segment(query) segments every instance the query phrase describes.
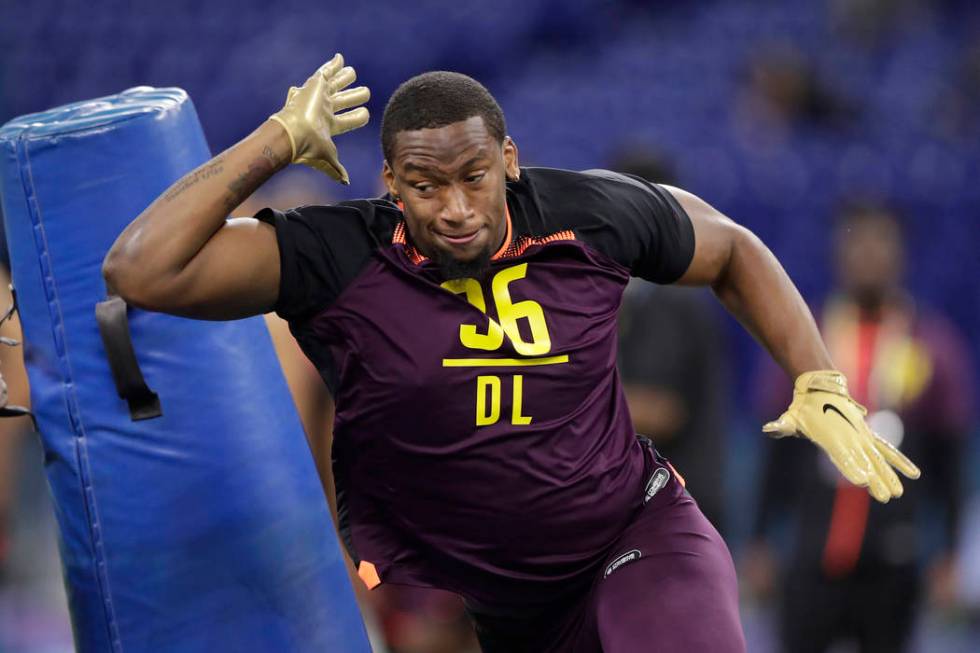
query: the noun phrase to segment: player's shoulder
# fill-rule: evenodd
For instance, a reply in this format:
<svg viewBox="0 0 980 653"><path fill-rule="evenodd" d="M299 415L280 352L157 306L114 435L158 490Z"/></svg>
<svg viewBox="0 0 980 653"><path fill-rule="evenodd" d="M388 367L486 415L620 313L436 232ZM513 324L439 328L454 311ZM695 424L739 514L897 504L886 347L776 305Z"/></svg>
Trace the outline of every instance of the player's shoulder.
<svg viewBox="0 0 980 653"><path fill-rule="evenodd" d="M262 209L255 215L256 219L270 224L275 228L281 263L280 293L276 308L280 316L292 322L301 321L333 304L342 293L367 267L378 250L390 245L395 227L401 219L401 211L393 203L380 199L346 201L334 204L301 206L283 211L269 208Z"/></svg>
<svg viewBox="0 0 980 653"><path fill-rule="evenodd" d="M568 197L574 200L593 197L598 193L644 193L655 192L661 188L657 184L634 175L598 168L579 171L555 168L539 167L523 167L521 171L521 179L514 184L524 184L541 192L548 193L550 199L557 199L561 197Z"/></svg>
<svg viewBox="0 0 980 653"><path fill-rule="evenodd" d="M641 178L609 170L597 169L579 171L556 168L521 167L521 179L509 183L508 188L512 196L524 206L547 217L561 216L566 220L577 221L594 219L597 215L604 215L622 210L624 204L631 205L653 201L665 201L667 191L658 185Z"/></svg>
<svg viewBox="0 0 980 653"><path fill-rule="evenodd" d="M648 183L635 176L606 169L597 168L578 171L558 168L544 167L521 167L522 177L526 182L543 185L549 185L573 192L582 185L589 186L609 184L617 184L636 185L638 181L642 184Z"/></svg>
<svg viewBox="0 0 980 653"><path fill-rule="evenodd" d="M615 223L615 217L652 204L670 204L672 199L667 191L655 183L630 175L603 169L576 171L554 168L528 167L521 169L520 180L508 183L509 194L531 220L541 222L548 229L561 228L578 229L601 224Z"/></svg>
<svg viewBox="0 0 980 653"><path fill-rule="evenodd" d="M522 168L521 178L508 184L508 198L516 229L537 238L571 231L577 240L625 267L634 275L659 283L671 283L681 276L691 262L694 249L693 226L680 204L664 187L635 176L599 169L578 172L546 168Z"/></svg>
<svg viewBox="0 0 980 653"><path fill-rule="evenodd" d="M401 219L401 212L395 204L382 198L352 200L326 205L306 205L293 208L281 213L281 219L288 221L301 223L312 232L341 241L351 241L371 245L375 247L390 243L395 227ZM257 217L262 220L265 216L260 213Z"/></svg>

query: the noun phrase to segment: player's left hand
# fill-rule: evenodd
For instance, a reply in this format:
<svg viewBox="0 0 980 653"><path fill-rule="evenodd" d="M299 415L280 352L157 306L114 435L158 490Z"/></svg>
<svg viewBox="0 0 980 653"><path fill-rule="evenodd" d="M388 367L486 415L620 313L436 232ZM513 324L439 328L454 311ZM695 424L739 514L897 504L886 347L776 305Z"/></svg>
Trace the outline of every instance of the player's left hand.
<svg viewBox="0 0 980 653"><path fill-rule="evenodd" d="M848 395L846 377L841 373L832 369L802 373L795 382L793 400L789 407L777 420L767 423L763 428L764 432L774 437L801 435L811 440L823 449L840 472L852 483L866 487L875 499L883 503L902 495L903 487L892 466L908 478L917 479L921 470L896 448L872 431L864 420L867 410Z"/></svg>
<svg viewBox="0 0 980 653"><path fill-rule="evenodd" d="M332 137L364 126L369 120L368 110L362 106L371 97L368 87L346 88L357 79L353 67L345 66L343 55L337 54L322 66L300 87L290 87L284 107L269 118L281 125L289 138L292 151L292 162L310 166L345 184L349 184L349 175L341 163Z"/></svg>

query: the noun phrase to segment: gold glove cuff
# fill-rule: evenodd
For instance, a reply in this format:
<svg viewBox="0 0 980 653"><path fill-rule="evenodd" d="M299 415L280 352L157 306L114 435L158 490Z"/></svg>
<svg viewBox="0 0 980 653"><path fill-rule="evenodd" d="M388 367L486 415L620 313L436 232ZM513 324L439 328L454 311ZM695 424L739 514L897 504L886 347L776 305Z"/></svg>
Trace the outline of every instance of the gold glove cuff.
<svg viewBox="0 0 980 653"><path fill-rule="evenodd" d="M834 370L817 370L803 373L796 379L793 390L797 393L804 394L810 391L817 391L828 392L842 396L849 397L846 377L841 372Z"/></svg>
<svg viewBox="0 0 980 653"><path fill-rule="evenodd" d="M293 136L285 120L280 117L278 113L270 116L269 119L275 121L281 125L286 133L291 146L291 162L295 162L296 158L296 144Z"/></svg>

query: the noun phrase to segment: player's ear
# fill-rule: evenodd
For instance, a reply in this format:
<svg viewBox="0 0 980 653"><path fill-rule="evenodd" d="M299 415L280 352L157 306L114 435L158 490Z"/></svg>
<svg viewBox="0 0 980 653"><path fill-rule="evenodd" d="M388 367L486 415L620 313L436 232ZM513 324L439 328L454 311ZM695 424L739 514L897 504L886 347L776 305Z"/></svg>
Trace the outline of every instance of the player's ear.
<svg viewBox="0 0 980 653"><path fill-rule="evenodd" d="M398 197L399 195L396 188L394 172L386 159L383 163L382 178L388 193L393 197Z"/></svg>
<svg viewBox="0 0 980 653"><path fill-rule="evenodd" d="M520 178L520 172L518 158L518 149L516 144L510 136L506 136L504 140L502 150L505 167L505 172L507 180L516 181Z"/></svg>

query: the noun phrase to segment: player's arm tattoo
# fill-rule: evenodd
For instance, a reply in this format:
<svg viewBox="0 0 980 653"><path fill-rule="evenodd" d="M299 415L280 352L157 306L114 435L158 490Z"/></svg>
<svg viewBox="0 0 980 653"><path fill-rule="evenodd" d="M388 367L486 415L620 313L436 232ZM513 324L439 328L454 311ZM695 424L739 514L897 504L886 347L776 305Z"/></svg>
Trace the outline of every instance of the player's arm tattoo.
<svg viewBox="0 0 980 653"><path fill-rule="evenodd" d="M164 201L169 202L175 199L187 190L202 181L220 175L224 169L224 158L220 156L199 167L186 175L173 185L163 196Z"/></svg>
<svg viewBox="0 0 980 653"><path fill-rule="evenodd" d="M282 162L279 156L268 146L264 146L261 155L257 157L250 163L246 172L241 173L227 186L228 192L225 197L225 207L229 212L240 204L279 168Z"/></svg>
<svg viewBox="0 0 980 653"><path fill-rule="evenodd" d="M227 192L224 197L224 205L227 211L234 209L263 182L281 166L283 160L267 145L260 155L249 164L247 171L241 173L226 186ZM164 193L163 200L169 203L181 196L188 190L206 180L213 179L226 173L226 164L224 156L218 156L183 177Z"/></svg>

